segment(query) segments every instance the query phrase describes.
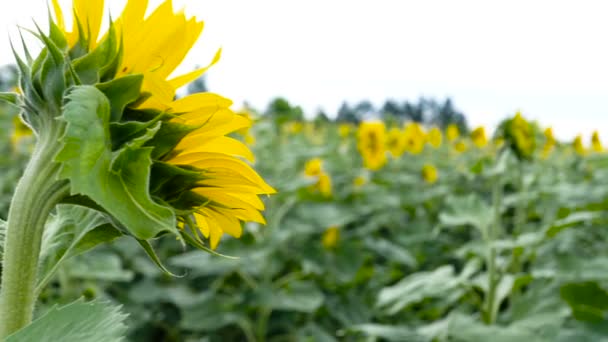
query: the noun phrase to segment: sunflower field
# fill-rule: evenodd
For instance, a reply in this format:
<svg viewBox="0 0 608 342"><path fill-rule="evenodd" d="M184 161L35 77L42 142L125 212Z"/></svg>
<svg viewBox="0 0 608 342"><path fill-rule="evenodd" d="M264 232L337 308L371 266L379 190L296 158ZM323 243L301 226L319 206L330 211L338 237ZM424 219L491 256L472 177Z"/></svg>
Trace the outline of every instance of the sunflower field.
<svg viewBox="0 0 608 342"><path fill-rule="evenodd" d="M514 113L492 131L480 126L470 131L457 124L434 125L408 120L305 120L295 107L279 116L260 113L251 108L236 108L229 99L204 91L181 96L176 90L201 77L207 67L176 77L170 76L201 32L203 23L175 12L167 0L144 19L148 2L131 0L106 32L100 31L103 1L74 1L73 10L53 2L50 29L35 31L44 49L34 58L27 49L15 53L16 63L0 81L0 259L3 267L0 294L0 340L13 341L415 341L532 341L608 341L608 157L596 131L587 142L581 135L571 142L557 141L551 128ZM156 32L160 21L184 38L176 49L165 49L175 36ZM74 10L73 29L67 29L64 14ZM155 50L148 56L136 46L145 41ZM153 55L167 53L165 65L156 66ZM210 66L219 61L219 50Z"/></svg>

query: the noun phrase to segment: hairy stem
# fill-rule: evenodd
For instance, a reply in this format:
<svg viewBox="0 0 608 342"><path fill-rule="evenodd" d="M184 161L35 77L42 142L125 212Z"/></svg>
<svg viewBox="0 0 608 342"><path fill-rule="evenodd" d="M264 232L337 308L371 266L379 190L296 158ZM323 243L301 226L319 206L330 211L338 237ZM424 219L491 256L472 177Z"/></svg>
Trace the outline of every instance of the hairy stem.
<svg viewBox="0 0 608 342"><path fill-rule="evenodd" d="M66 196L69 190L67 181L58 181L57 176L60 166L53 161L56 151L59 132L51 130L45 137L41 137L36 146L22 177L16 187L9 211L5 244L0 297L0 340L22 328L31 322L36 300L35 289L42 236L47 217L59 201Z"/></svg>

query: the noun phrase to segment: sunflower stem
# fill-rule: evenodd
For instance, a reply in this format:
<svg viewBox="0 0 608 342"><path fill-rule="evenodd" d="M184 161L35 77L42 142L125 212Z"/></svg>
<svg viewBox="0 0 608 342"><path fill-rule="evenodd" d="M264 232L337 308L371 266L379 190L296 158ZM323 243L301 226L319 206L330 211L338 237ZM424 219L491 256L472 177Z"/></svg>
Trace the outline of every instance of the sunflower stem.
<svg viewBox="0 0 608 342"><path fill-rule="evenodd" d="M61 125L50 125L38 141L35 147L31 158L23 174L16 187L9 211L5 244L0 297L0 341L18 330L31 323L36 300L35 290L42 237L46 219L57 203L68 194L69 189L67 181L57 181L59 165L53 161L58 145L57 140L61 133Z"/></svg>

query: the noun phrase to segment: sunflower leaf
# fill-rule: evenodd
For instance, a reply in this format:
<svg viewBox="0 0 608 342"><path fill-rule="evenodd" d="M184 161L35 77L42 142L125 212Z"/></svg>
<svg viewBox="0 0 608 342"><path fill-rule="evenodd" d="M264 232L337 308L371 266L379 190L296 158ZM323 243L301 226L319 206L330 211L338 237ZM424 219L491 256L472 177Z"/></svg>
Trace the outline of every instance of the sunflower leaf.
<svg viewBox="0 0 608 342"><path fill-rule="evenodd" d="M88 341L93 342L122 341L127 328L124 322L127 315L121 312L119 307L102 301L85 302L81 299L61 307L55 306L42 316L29 325L9 336L5 342L30 341L56 341L73 342Z"/></svg>
<svg viewBox="0 0 608 342"><path fill-rule="evenodd" d="M163 232L171 232L178 235L175 216L171 209L155 202L149 194L149 181L152 162L150 156L152 148L142 146L158 131L159 125L149 129L141 136L128 142L120 150L112 151L109 125L110 115L110 103L104 94L94 86L78 86L71 89L66 97L68 101L64 108L62 119L67 122L66 132L62 140L64 145L56 157L56 161L62 163L60 177L70 179L72 195L81 194L90 198L126 227L136 238L144 240L152 238Z"/></svg>

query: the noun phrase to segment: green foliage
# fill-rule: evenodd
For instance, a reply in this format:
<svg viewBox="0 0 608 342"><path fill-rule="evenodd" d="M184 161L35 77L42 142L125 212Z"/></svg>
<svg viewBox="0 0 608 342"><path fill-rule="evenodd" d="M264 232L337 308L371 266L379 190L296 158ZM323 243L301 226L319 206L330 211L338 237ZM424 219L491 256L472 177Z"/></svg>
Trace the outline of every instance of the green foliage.
<svg viewBox="0 0 608 342"><path fill-rule="evenodd" d="M87 302L80 300L62 307L54 307L29 325L6 338L6 342L33 341L54 341L77 342L87 341L94 342L103 342L122 341L127 327L124 323L126 315L120 311L119 307L99 301Z"/></svg>

